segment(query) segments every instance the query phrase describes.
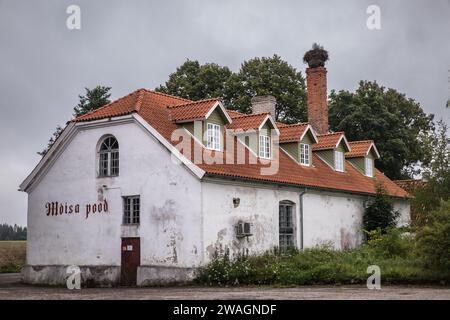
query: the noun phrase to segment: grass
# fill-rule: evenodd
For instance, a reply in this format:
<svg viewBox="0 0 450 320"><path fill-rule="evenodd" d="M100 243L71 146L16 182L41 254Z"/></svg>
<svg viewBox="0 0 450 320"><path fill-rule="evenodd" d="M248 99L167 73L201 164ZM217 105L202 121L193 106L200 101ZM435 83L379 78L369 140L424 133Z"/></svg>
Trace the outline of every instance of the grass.
<svg viewBox="0 0 450 320"><path fill-rule="evenodd" d="M0 273L11 273L20 272L22 268L25 263L26 255L26 241L0 241Z"/></svg>
<svg viewBox="0 0 450 320"><path fill-rule="evenodd" d="M412 239L400 236L399 231L393 231L382 237L376 237L368 243L356 249L340 251L333 250L329 248L314 248L301 251L293 251L287 254L281 254L273 252L255 256L243 256L232 259L225 255L220 255L201 270L195 281L199 284L219 286L250 285L271 285L275 286L365 284L369 275L366 269L373 264L379 266L381 271L381 282L385 284L431 284L446 285L450 284L450 270L438 270L428 268L423 258L414 253L415 244Z"/></svg>

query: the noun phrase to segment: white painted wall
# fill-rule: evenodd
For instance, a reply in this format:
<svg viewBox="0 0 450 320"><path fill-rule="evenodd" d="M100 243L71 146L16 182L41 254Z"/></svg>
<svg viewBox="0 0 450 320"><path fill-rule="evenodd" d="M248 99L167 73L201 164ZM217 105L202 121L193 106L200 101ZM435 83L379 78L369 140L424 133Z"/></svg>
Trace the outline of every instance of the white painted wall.
<svg viewBox="0 0 450 320"><path fill-rule="evenodd" d="M80 130L48 172L29 194L27 263L31 265L120 265L121 253L121 236L141 236L141 264L188 267L198 265L201 261L201 208L200 204L201 184L184 166L174 164L167 149L135 123L129 123ZM117 138L120 146L120 177L96 179L96 147L99 140L104 134L112 134ZM122 227L122 195L141 195L141 222L139 227ZM45 203L53 201L79 203L83 211L79 214L52 216L46 216ZM91 215L86 219L83 212L85 203L94 203L106 197L109 204L109 213L99 213ZM103 184L109 186L106 190L102 188Z"/></svg>
<svg viewBox="0 0 450 320"><path fill-rule="evenodd" d="M362 218L364 210L364 197L349 194L345 194L309 190L303 197L304 208L303 212L304 230L304 244L305 248L325 245L329 245L336 249L353 248L362 243Z"/></svg>
<svg viewBox="0 0 450 320"><path fill-rule="evenodd" d="M273 189L241 184L237 185L222 183L202 182L203 191L202 206L204 214L204 248L207 261L213 257L215 250L229 248L231 255L245 253L248 248L250 254L262 253L278 245L278 223L279 201L289 200L295 203L296 216L298 217L299 200L298 193L289 189ZM235 236L235 226L239 220L253 223L254 235L247 238L239 239ZM240 205L236 209L232 201L234 197L240 198ZM298 242L298 218L296 222L297 240Z"/></svg>
<svg viewBox="0 0 450 320"><path fill-rule="evenodd" d="M267 187L255 184L214 182L203 182L203 190L204 234L203 236L207 262L217 250L224 252L225 248L229 249L232 256L247 251L254 254L261 253L278 245L278 227L279 201L289 200L295 203L295 231L297 247L300 247L301 241L299 196L302 189ZM363 240L362 222L365 202L368 197L351 194L319 191L309 189L303 196L303 242L304 248L327 245L337 249L353 248L359 246ZM254 235L246 239L236 239L234 227L239 220L253 223ZM409 221L409 204L403 200L395 200L396 209L401 211L400 221ZM233 197L241 198L239 207L234 208Z"/></svg>
<svg viewBox="0 0 450 320"><path fill-rule="evenodd" d="M410 211L410 202L405 200L399 199L395 199L393 203L394 205L394 210L398 211L400 213L398 218L397 221L397 226L400 227L406 226L410 224L411 220Z"/></svg>

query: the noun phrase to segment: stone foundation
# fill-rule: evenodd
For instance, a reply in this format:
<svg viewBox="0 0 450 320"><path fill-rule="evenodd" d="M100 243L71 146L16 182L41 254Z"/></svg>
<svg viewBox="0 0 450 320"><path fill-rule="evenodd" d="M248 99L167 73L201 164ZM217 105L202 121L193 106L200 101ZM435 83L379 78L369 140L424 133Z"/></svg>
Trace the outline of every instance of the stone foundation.
<svg viewBox="0 0 450 320"><path fill-rule="evenodd" d="M180 284L185 283L194 279L196 273L196 269L194 268L168 267L162 266L139 266L137 272L137 286L155 286L159 285Z"/></svg>
<svg viewBox="0 0 450 320"><path fill-rule="evenodd" d="M67 266L63 265L51 265L45 266L27 265L22 269L21 278L23 283L45 285L66 286L66 280L71 275L67 273ZM103 287L108 287L120 285L120 266L79 266L81 271L81 285L84 287L88 286Z"/></svg>

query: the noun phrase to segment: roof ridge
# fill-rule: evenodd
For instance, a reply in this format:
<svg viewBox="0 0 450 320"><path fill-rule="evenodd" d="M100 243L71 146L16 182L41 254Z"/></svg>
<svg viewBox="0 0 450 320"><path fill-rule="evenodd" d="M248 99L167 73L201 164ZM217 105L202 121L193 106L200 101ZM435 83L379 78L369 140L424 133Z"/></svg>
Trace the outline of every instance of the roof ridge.
<svg viewBox="0 0 450 320"><path fill-rule="evenodd" d="M159 92L154 90L144 89L146 88L142 89L146 91L149 93L151 93L160 95L176 99L181 100L188 102L192 102L194 100L191 100L177 96L161 92Z"/></svg>
<svg viewBox="0 0 450 320"><path fill-rule="evenodd" d="M139 112L141 108L142 105L142 101L145 93L146 93L145 89L138 89L139 94L138 95L137 102L136 100L135 108L134 108L136 112Z"/></svg>
<svg viewBox="0 0 450 320"><path fill-rule="evenodd" d="M333 135L337 135L340 134L338 135L344 134L345 136L345 132L341 131L337 132L329 133L322 134L318 134L319 138L321 136Z"/></svg>
<svg viewBox="0 0 450 320"><path fill-rule="evenodd" d="M349 145L351 143L355 144L356 143L362 143L371 142L371 143L375 141L373 139L369 139L367 140L361 140L353 141L349 141Z"/></svg>
<svg viewBox="0 0 450 320"><path fill-rule="evenodd" d="M283 124L285 125L281 128L286 128L300 126L309 125L309 122L301 122L303 123L289 124Z"/></svg>
<svg viewBox="0 0 450 320"><path fill-rule="evenodd" d="M188 102L183 104L175 105L171 105L167 107L170 109L172 109L180 107L202 103L216 100L220 100L220 98L216 97L218 98L211 98L205 99L194 101Z"/></svg>
<svg viewBox="0 0 450 320"><path fill-rule="evenodd" d="M76 121L79 119L92 114L100 110L102 110L110 106L131 96L141 90L143 89L138 89L128 94L106 104L94 110L90 111L71 120L72 121Z"/></svg>
<svg viewBox="0 0 450 320"><path fill-rule="evenodd" d="M256 116L266 115L270 115L270 113L268 112L262 112L260 113L244 114L240 116L232 118L235 119L237 119L242 118Z"/></svg>

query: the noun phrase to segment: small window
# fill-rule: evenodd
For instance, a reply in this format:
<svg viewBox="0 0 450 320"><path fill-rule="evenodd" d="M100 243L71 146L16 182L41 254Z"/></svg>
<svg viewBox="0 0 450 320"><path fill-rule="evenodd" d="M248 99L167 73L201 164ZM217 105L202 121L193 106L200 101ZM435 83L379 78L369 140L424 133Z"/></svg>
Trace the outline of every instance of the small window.
<svg viewBox="0 0 450 320"><path fill-rule="evenodd" d="M221 150L220 135L220 126L216 124L208 123L207 126L207 148L210 149L219 151Z"/></svg>
<svg viewBox="0 0 450 320"><path fill-rule="evenodd" d="M366 176L373 177L373 160L369 158L365 158L365 174Z"/></svg>
<svg viewBox="0 0 450 320"><path fill-rule="evenodd" d="M301 143L300 146L300 164L308 166L310 165L310 148L309 144L305 144Z"/></svg>
<svg viewBox="0 0 450 320"><path fill-rule="evenodd" d="M259 156L262 158L270 159L271 155L270 144L270 137L265 135L260 135L259 144Z"/></svg>
<svg viewBox="0 0 450 320"><path fill-rule="evenodd" d="M335 151L335 170L338 171L343 172L344 170L344 153L341 151Z"/></svg>
<svg viewBox="0 0 450 320"><path fill-rule="evenodd" d="M115 137L111 136L107 136L109 137L104 138L100 145L99 152L99 171L98 175L101 177L118 176L119 174L119 145Z"/></svg>
<svg viewBox="0 0 450 320"><path fill-rule="evenodd" d="M139 224L140 222L140 197L138 196L134 196L130 197L124 197L123 199L124 209L123 220L123 224Z"/></svg>
<svg viewBox="0 0 450 320"><path fill-rule="evenodd" d="M293 203L282 201L284 202L280 202L279 209L279 247L281 252L286 252L290 248L295 247L294 240L294 205Z"/></svg>

